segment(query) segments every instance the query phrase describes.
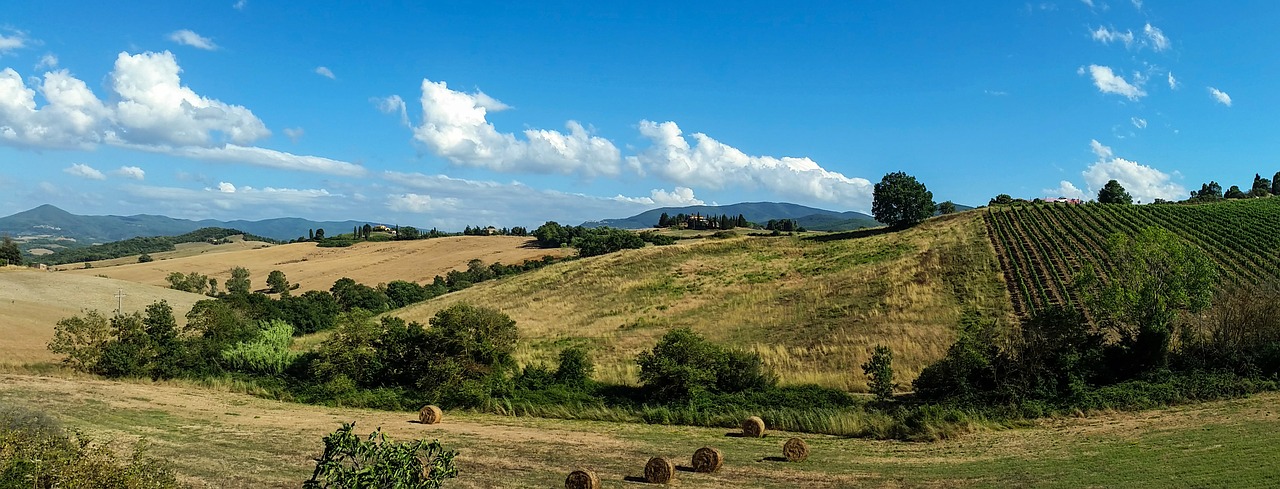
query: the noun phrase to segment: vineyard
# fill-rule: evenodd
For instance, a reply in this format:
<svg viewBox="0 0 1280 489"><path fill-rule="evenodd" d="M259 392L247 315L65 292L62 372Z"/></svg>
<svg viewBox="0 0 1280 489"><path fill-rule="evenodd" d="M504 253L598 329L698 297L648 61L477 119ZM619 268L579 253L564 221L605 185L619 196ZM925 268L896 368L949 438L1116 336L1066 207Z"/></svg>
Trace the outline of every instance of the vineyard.
<svg viewBox="0 0 1280 489"><path fill-rule="evenodd" d="M1202 250L1218 264L1221 279L1227 283L1259 283L1280 279L1280 197L1194 205L1169 205L1032 204L990 208L984 212L984 221L1002 267L1016 315L1025 317L1049 305L1081 305L1081 296L1070 286L1078 271L1090 264L1104 281L1113 268L1106 254L1106 241L1114 233L1134 234L1145 227L1158 226L1167 229Z"/></svg>

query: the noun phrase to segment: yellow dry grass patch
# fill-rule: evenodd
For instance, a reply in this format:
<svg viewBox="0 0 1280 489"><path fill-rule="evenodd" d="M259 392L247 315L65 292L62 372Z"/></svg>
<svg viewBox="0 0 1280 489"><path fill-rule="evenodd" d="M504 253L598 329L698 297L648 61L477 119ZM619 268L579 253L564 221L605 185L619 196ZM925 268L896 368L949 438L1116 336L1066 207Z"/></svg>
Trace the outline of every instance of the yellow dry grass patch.
<svg viewBox="0 0 1280 489"><path fill-rule="evenodd" d="M300 284L300 291L328 290L337 279L347 277L370 286L395 280L430 282L434 277L456 269L465 269L468 261L478 258L486 263L500 262L514 264L548 255L563 256L572 253L571 249L537 249L530 238L507 236L464 236L409 241L363 242L344 248L321 248L312 243L299 243L215 253L202 253L144 263L134 263L104 268L73 270L67 273L90 275L100 274L113 278L152 285L167 286L166 277L173 272L187 273L197 272L216 279L221 288L230 277L230 270L237 265L249 269L254 288L266 288L265 280L271 270L283 271L291 283Z"/></svg>
<svg viewBox="0 0 1280 489"><path fill-rule="evenodd" d="M242 235L235 235L227 238L229 242L216 245L203 242L182 243L176 244L174 251L151 253L153 260L164 260L188 257L206 254L251 250L273 246L267 242L253 241L245 241ZM94 269L132 264L137 264L139 255L131 255L124 257L89 262ZM84 268L82 263L61 265L53 268L59 270L71 270ZM95 273L103 273L99 271Z"/></svg>
<svg viewBox="0 0 1280 489"><path fill-rule="evenodd" d="M165 288L112 279L61 272L51 272L13 267L0 267L0 364L21 364L52 361L59 359L45 348L58 320L95 309L109 315L117 308L116 294L123 291L123 313L143 311L145 307L160 299L168 302L180 324L185 324L185 315L195 302L207 297Z"/></svg>
<svg viewBox="0 0 1280 489"><path fill-rule="evenodd" d="M924 366L942 357L954 338L957 321L965 307L996 317L1009 317L1009 303L993 253L977 213L967 213L929 221L915 228L898 233L849 233L850 239L803 239L799 237L749 237L632 250L555 265L530 273L478 286L391 313L424 324L435 312L459 301L498 308L517 321L522 339L516 356L524 363L550 361L565 346L583 342L591 347L599 380L631 383L637 380L636 354L652 346L660 336L673 327L690 327L714 341L757 351L781 376L784 383L813 383L856 391L867 389L860 367L875 344L886 344L893 350L899 383L908 384Z"/></svg>

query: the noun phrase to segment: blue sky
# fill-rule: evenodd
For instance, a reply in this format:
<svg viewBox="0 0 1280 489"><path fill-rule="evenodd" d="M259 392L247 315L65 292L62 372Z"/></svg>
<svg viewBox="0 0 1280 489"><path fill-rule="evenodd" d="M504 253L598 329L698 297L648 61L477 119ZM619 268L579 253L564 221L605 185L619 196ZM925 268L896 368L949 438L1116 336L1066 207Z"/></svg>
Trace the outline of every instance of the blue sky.
<svg viewBox="0 0 1280 489"><path fill-rule="evenodd" d="M78 214L163 214L182 218L255 219L292 216L316 219L353 219L454 229L476 224L506 226L620 217L667 205L786 201L836 210L869 211L872 185L888 172L904 170L924 182L938 199L979 206L999 192L1021 197L1088 196L1115 177L1139 200L1180 199L1207 180L1248 188L1254 172L1268 177L1279 169L1277 129L1280 3L1265 1L1214 5L1144 0L1017 2L511 2L423 2L308 2L304 11L291 2L221 0L216 2L22 2L5 8L0 35L0 216L48 202Z"/></svg>

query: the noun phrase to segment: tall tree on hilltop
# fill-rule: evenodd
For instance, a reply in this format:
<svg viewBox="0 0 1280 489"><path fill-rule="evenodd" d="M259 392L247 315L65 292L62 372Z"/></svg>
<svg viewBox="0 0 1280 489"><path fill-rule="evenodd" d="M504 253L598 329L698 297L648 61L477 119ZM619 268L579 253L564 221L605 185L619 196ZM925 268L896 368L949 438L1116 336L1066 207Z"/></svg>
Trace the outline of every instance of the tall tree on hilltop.
<svg viewBox="0 0 1280 489"><path fill-rule="evenodd" d="M1224 198L1229 199L1241 199L1249 197L1238 186L1233 185L1224 193Z"/></svg>
<svg viewBox="0 0 1280 489"><path fill-rule="evenodd" d="M1132 204L1133 201L1131 196L1121 184L1117 180L1112 179L1099 191L1097 199L1099 203L1106 204Z"/></svg>
<svg viewBox="0 0 1280 489"><path fill-rule="evenodd" d="M905 228L915 225L933 215L936 208L932 193L914 177L903 172L894 172L885 175L880 182L874 186L872 212L876 220L896 228Z"/></svg>
<svg viewBox="0 0 1280 489"><path fill-rule="evenodd" d="M1273 176L1271 183L1271 188L1270 193L1273 195L1280 195L1280 172L1276 172Z"/></svg>
<svg viewBox="0 0 1280 489"><path fill-rule="evenodd" d="M1270 195L1270 190L1272 185L1272 181L1262 177L1256 173L1251 190L1249 194L1250 197L1265 197Z"/></svg>

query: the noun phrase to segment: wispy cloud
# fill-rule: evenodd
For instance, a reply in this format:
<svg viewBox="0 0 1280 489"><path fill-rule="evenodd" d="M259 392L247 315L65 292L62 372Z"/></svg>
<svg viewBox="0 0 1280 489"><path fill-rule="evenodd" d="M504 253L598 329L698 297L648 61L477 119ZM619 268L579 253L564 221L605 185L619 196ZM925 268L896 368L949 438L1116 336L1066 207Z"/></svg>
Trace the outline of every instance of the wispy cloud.
<svg viewBox="0 0 1280 489"><path fill-rule="evenodd" d="M1146 119L1135 117L1131 118L1131 122L1136 128L1140 129L1144 129L1149 125Z"/></svg>
<svg viewBox="0 0 1280 489"><path fill-rule="evenodd" d="M29 40L24 32L18 31L12 31L10 35L0 34L0 55L8 54L11 51L23 48L28 46Z"/></svg>
<svg viewBox="0 0 1280 489"><path fill-rule="evenodd" d="M239 10L243 10L246 8L247 4L247 0L238 0L237 2L232 5L234 9Z"/></svg>
<svg viewBox="0 0 1280 489"><path fill-rule="evenodd" d="M1109 66L1089 65L1088 70L1096 87L1103 93L1120 95L1132 100L1137 100L1147 95L1147 94L1139 85L1130 83L1121 76L1115 74Z"/></svg>
<svg viewBox="0 0 1280 489"><path fill-rule="evenodd" d="M1121 32L1117 30L1113 30L1106 27L1101 26L1096 29L1089 31L1093 40L1106 44L1119 41L1127 47L1131 47L1135 39L1135 36L1132 31L1127 31Z"/></svg>
<svg viewBox="0 0 1280 489"><path fill-rule="evenodd" d="M1175 90L1179 88L1180 84L1178 80L1175 77L1171 71L1167 75L1167 79L1168 85L1171 90Z"/></svg>
<svg viewBox="0 0 1280 489"><path fill-rule="evenodd" d="M297 143L300 139L305 133L304 129L300 127L296 127L294 128L284 128L282 131L292 142Z"/></svg>
<svg viewBox="0 0 1280 489"><path fill-rule="evenodd" d="M121 166L120 168L111 172L115 175L136 180L145 180L145 171L141 168L137 166Z"/></svg>
<svg viewBox="0 0 1280 489"><path fill-rule="evenodd" d="M77 177L93 180L105 180L106 176L102 172L87 165L78 163L64 169L63 170L64 172Z"/></svg>
<svg viewBox="0 0 1280 489"><path fill-rule="evenodd" d="M315 68L314 72L324 77L331 79L336 79L335 74L328 68L324 66L320 66Z"/></svg>
<svg viewBox="0 0 1280 489"><path fill-rule="evenodd" d="M55 55L51 54L44 54L35 66L35 70L53 69L57 67L59 63L58 59Z"/></svg>
<svg viewBox="0 0 1280 489"><path fill-rule="evenodd" d="M1146 23L1143 30L1144 35L1147 39L1149 46L1155 51L1159 52L1167 50L1171 45L1170 41L1160 29L1153 26L1149 23Z"/></svg>
<svg viewBox="0 0 1280 489"><path fill-rule="evenodd" d="M168 39L176 43L193 47L204 50L215 50L219 48L210 38L202 36L189 29L182 29L169 34Z"/></svg>
<svg viewBox="0 0 1280 489"><path fill-rule="evenodd" d="M1218 89L1214 87L1207 87L1209 92L1214 99L1216 101L1228 107L1232 107L1232 100L1230 96L1225 92Z"/></svg>

